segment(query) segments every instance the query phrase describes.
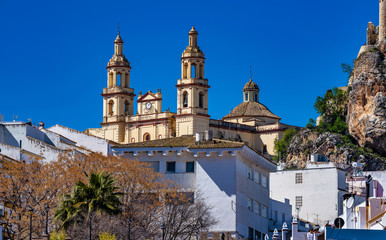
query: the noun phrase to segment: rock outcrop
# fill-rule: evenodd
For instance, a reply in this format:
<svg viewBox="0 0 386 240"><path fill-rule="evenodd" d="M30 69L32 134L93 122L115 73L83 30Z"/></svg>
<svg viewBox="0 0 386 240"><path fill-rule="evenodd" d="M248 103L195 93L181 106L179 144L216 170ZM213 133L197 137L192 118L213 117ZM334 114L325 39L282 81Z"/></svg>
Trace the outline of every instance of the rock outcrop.
<svg viewBox="0 0 386 240"><path fill-rule="evenodd" d="M382 170L386 169L386 160L371 154L367 153L353 144L347 144L341 135L329 132L319 133L312 131L309 129L304 129L300 131L293 137L287 150L287 157L285 161L286 167L291 168L299 168L297 169L305 168L306 164L310 159L310 154L319 154L326 157L330 163L331 162L350 165L353 162L358 162L364 165L366 170Z"/></svg>
<svg viewBox="0 0 386 240"><path fill-rule="evenodd" d="M370 50L362 53L354 63L353 75L350 80L350 87L347 117L347 121L349 132L358 142L360 146L372 149L383 156L386 156L386 64L385 55L386 51L381 51L374 47ZM380 50L385 47L379 46Z"/></svg>

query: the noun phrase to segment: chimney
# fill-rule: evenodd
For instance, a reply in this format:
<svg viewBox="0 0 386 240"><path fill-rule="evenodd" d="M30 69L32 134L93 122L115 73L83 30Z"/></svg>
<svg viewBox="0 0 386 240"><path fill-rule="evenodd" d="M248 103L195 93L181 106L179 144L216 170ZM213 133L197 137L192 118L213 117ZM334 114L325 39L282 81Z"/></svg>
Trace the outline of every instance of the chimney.
<svg viewBox="0 0 386 240"><path fill-rule="evenodd" d="M196 142L202 142L204 139L204 135L201 131L201 133L196 133Z"/></svg>
<svg viewBox="0 0 386 240"><path fill-rule="evenodd" d="M284 222L282 226L282 240L286 240L288 229L286 222Z"/></svg>
<svg viewBox="0 0 386 240"><path fill-rule="evenodd" d="M277 229L275 227L273 234L272 240L279 240L280 236Z"/></svg>
<svg viewBox="0 0 386 240"><path fill-rule="evenodd" d="M211 141L213 137L213 132L210 130L206 130L205 133L205 140L207 141Z"/></svg>

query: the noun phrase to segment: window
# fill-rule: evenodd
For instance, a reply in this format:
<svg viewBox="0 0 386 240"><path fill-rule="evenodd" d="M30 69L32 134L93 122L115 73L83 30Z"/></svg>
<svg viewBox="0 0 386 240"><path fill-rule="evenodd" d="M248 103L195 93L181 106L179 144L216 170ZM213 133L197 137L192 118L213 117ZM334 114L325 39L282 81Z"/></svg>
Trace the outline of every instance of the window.
<svg viewBox="0 0 386 240"><path fill-rule="evenodd" d="M285 221L285 213L282 213L282 223L286 222Z"/></svg>
<svg viewBox="0 0 386 240"><path fill-rule="evenodd" d="M250 227L248 227L248 240L253 240L254 229Z"/></svg>
<svg viewBox="0 0 386 240"><path fill-rule="evenodd" d="M260 207L261 207L260 203L256 201L254 201L254 207L253 208L255 213L261 215L261 211Z"/></svg>
<svg viewBox="0 0 386 240"><path fill-rule="evenodd" d="M183 94L183 107L188 107L188 94L189 93L185 92Z"/></svg>
<svg viewBox="0 0 386 240"><path fill-rule="evenodd" d="M124 106L124 112L127 116L129 113L129 108L130 104L126 99Z"/></svg>
<svg viewBox="0 0 386 240"><path fill-rule="evenodd" d="M261 212L262 210L261 215L266 218L268 217L268 207L267 207L263 205L262 206Z"/></svg>
<svg viewBox="0 0 386 240"><path fill-rule="evenodd" d="M254 178L253 179L256 183L261 184L260 177L260 173L258 171L254 170Z"/></svg>
<svg viewBox="0 0 386 240"><path fill-rule="evenodd" d="M248 101L248 93L245 93L245 101Z"/></svg>
<svg viewBox="0 0 386 240"><path fill-rule="evenodd" d="M258 96L256 92L254 95L254 101L257 102L258 102Z"/></svg>
<svg viewBox="0 0 386 240"><path fill-rule="evenodd" d="M295 200L296 198L296 206L295 204L296 208L298 208L302 207L302 196L296 196Z"/></svg>
<svg viewBox="0 0 386 240"><path fill-rule="evenodd" d="M276 209L274 212L274 221L277 222L278 220L278 212Z"/></svg>
<svg viewBox="0 0 386 240"><path fill-rule="evenodd" d="M268 178L266 176L262 175L261 176L261 185L266 188L268 188Z"/></svg>
<svg viewBox="0 0 386 240"><path fill-rule="evenodd" d="M117 86L121 86L121 74L119 73L117 73Z"/></svg>
<svg viewBox="0 0 386 240"><path fill-rule="evenodd" d="M114 101L112 100L111 99L108 103L108 111L109 115L113 115L114 112L113 111L114 105Z"/></svg>
<svg viewBox="0 0 386 240"><path fill-rule="evenodd" d="M263 154L267 154L267 145L263 145L262 148L262 150Z"/></svg>
<svg viewBox="0 0 386 240"><path fill-rule="evenodd" d="M196 67L193 63L191 66L191 78L195 78L196 76Z"/></svg>
<svg viewBox="0 0 386 240"><path fill-rule="evenodd" d="M302 178L302 173L296 173L295 176L295 182L296 184L300 184L303 183Z"/></svg>
<svg viewBox="0 0 386 240"><path fill-rule="evenodd" d="M261 240L261 232L260 232L256 230L255 231L255 238L253 239L257 240Z"/></svg>
<svg viewBox="0 0 386 240"><path fill-rule="evenodd" d="M247 203L248 210L253 211L253 200L250 198L248 198Z"/></svg>
<svg viewBox="0 0 386 240"><path fill-rule="evenodd" d="M177 162L167 162L166 165L166 173L175 173L176 163Z"/></svg>
<svg viewBox="0 0 386 240"><path fill-rule="evenodd" d="M248 179L253 180L253 173L252 169L248 167L248 171L247 175Z"/></svg>
<svg viewBox="0 0 386 240"><path fill-rule="evenodd" d="M186 172L189 173L194 173L194 162L186 162Z"/></svg>
<svg viewBox="0 0 386 240"><path fill-rule="evenodd" d="M134 143L135 143L135 138L131 138L131 142Z"/></svg>
<svg viewBox="0 0 386 240"><path fill-rule="evenodd" d="M201 91L199 94L199 108L203 108L204 106L204 102L203 104L204 100L204 95Z"/></svg>
<svg viewBox="0 0 386 240"><path fill-rule="evenodd" d="M150 139L150 134L149 133L145 133L143 136L143 141L150 141L151 137Z"/></svg>

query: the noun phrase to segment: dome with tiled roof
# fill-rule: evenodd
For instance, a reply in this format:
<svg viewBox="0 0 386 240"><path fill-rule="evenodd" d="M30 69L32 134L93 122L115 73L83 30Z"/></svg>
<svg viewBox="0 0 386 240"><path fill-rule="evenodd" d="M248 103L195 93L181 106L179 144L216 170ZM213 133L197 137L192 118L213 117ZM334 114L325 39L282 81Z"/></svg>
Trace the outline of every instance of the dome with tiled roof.
<svg viewBox="0 0 386 240"><path fill-rule="evenodd" d="M227 115L223 117L223 119L240 118L251 117L249 118L258 117L265 117L280 120L280 117L274 114L264 105L259 102L259 89L257 84L250 79L245 85L243 89L244 102L240 104L235 108Z"/></svg>
<svg viewBox="0 0 386 240"><path fill-rule="evenodd" d="M272 118L280 120L281 118L274 114L264 105L258 102L248 102L248 101L240 104L235 108L227 115L222 118L225 119L233 118L248 117L265 117Z"/></svg>
<svg viewBox="0 0 386 240"><path fill-rule="evenodd" d="M248 91L259 90L258 85L250 79L250 81L246 83L243 89L243 91Z"/></svg>

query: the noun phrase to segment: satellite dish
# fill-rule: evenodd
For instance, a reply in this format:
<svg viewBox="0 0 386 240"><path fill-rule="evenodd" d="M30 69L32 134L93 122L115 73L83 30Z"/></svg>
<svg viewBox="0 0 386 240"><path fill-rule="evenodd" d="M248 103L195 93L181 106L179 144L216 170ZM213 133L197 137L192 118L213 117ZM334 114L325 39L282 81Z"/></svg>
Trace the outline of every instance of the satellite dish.
<svg viewBox="0 0 386 240"><path fill-rule="evenodd" d="M347 200L346 205L347 206L345 207L350 208L353 206L354 202L354 198L352 197L351 197Z"/></svg>
<svg viewBox="0 0 386 240"><path fill-rule="evenodd" d="M344 221L342 218L336 218L334 221L334 226L338 228L342 228L343 227L345 222Z"/></svg>

